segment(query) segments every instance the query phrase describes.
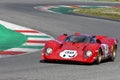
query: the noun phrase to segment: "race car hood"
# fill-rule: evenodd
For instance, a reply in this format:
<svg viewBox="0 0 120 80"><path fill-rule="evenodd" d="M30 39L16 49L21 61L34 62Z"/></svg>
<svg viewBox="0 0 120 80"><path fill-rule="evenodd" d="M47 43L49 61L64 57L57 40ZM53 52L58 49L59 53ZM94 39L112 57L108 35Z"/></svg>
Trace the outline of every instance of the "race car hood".
<svg viewBox="0 0 120 80"><path fill-rule="evenodd" d="M62 50L79 50L77 49L81 50L85 50L83 49L89 44L87 43L75 43L68 42L64 43L61 49Z"/></svg>
<svg viewBox="0 0 120 80"><path fill-rule="evenodd" d="M66 59L74 58L75 57L79 54L79 55L83 55L83 53L85 49L88 44L84 43L74 43L66 42L68 43L64 43L62 47L60 47L62 48L58 50L57 53L59 53L59 56Z"/></svg>

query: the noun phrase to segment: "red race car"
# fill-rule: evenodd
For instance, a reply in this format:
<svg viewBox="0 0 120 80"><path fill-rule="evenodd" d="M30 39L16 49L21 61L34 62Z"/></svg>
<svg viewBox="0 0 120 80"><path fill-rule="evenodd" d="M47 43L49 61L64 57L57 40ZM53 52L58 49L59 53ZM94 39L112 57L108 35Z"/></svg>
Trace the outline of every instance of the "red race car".
<svg viewBox="0 0 120 80"><path fill-rule="evenodd" d="M115 57L116 57L117 47L117 43L118 43L117 39L108 37L103 35L91 35L81 34L77 32L75 34L71 35L64 34L59 36L57 40L51 40L47 42L46 43L42 53L42 57L41 57L43 61L70 61L84 63L94 63L94 62L98 64L101 63L102 60L109 60L114 61Z"/></svg>

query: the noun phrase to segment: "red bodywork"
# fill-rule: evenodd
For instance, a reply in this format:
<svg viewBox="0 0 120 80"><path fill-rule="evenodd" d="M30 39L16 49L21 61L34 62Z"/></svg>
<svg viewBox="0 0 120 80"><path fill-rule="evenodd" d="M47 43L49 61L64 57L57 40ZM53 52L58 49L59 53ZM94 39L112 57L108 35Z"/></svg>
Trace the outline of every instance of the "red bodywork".
<svg viewBox="0 0 120 80"><path fill-rule="evenodd" d="M117 46L117 40L114 38L108 38L107 36L95 35L94 37L96 40L96 42L92 43L94 42L89 43L91 42L80 43L68 42L64 40L68 37L70 37L66 34L62 34L64 35L60 35L57 40L51 40L47 42L46 43L42 53L42 60L48 60L55 61L53 60L58 61L58 60L67 61L75 61L85 63L93 63L96 59L98 55L99 49L101 48L103 52L102 56L102 60L108 58L108 56L112 54L113 46ZM88 56L90 57L86 56L86 52L88 51L91 51L92 53L92 55ZM51 48L52 49L51 53L47 54L47 51L46 53L47 48ZM73 34L76 36L81 36L81 34ZM88 35L83 35L86 36L90 36ZM107 44L107 48L106 46Z"/></svg>

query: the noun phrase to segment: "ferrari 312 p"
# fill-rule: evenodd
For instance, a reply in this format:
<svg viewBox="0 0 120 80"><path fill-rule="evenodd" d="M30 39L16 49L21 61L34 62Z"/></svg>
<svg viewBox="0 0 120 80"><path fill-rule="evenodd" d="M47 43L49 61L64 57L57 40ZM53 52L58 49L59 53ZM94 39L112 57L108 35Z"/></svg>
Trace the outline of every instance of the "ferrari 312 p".
<svg viewBox="0 0 120 80"><path fill-rule="evenodd" d="M70 35L64 34L59 36L58 39L54 40L51 40L47 41L41 55L42 60L47 61L70 61L82 63L97 63L97 64L101 63L101 61L105 60L114 61L114 60L116 56L118 40L116 38L112 38L104 35L95 35L85 34L81 34L78 32L74 33L76 34Z"/></svg>

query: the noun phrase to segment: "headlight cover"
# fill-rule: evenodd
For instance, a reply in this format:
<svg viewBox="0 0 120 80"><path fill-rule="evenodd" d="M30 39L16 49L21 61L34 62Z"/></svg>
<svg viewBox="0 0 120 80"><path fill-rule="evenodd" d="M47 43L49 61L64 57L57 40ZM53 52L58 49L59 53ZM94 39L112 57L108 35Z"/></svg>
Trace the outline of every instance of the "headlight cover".
<svg viewBox="0 0 120 80"><path fill-rule="evenodd" d="M87 52L86 50L85 57L88 57L92 56L92 51L88 50Z"/></svg>
<svg viewBox="0 0 120 80"><path fill-rule="evenodd" d="M51 52L52 54L53 49L52 51L52 48L48 48L46 49L46 53L48 56Z"/></svg>

